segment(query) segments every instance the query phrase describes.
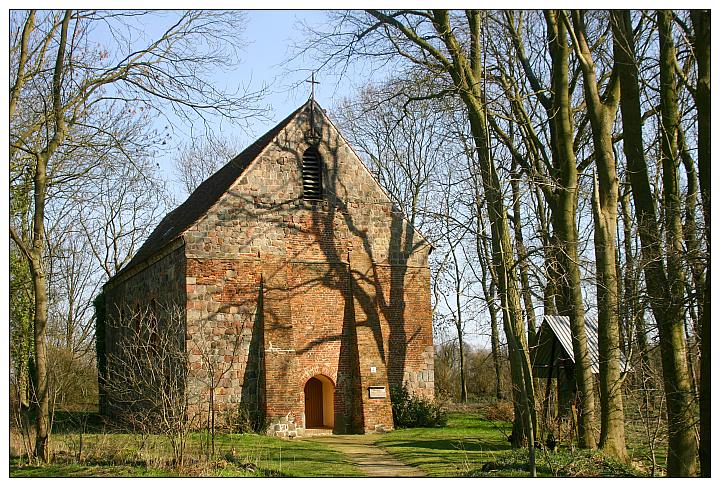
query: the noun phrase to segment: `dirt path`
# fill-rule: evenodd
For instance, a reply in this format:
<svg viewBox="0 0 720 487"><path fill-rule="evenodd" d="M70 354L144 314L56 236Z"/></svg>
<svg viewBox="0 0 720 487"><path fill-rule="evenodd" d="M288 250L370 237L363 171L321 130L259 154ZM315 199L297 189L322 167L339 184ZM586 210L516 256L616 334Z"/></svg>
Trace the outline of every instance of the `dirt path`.
<svg viewBox="0 0 720 487"><path fill-rule="evenodd" d="M374 434L366 435L338 435L311 437L312 441L320 442L344 454L363 471L370 477L422 477L426 474L418 468L406 465L380 448L374 445Z"/></svg>

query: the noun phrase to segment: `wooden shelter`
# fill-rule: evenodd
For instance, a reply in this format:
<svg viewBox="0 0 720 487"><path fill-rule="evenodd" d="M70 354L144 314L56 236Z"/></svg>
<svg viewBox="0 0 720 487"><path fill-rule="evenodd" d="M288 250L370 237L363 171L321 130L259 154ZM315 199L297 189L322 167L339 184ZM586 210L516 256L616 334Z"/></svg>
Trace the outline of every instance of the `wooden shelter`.
<svg viewBox="0 0 720 487"><path fill-rule="evenodd" d="M536 345L531 352L533 368L533 375L538 378L548 379L545 395L544 406L545 411L549 408L550 392L552 379L557 379L558 410L557 415L564 416L570 409L570 405L574 402L576 393L575 374L575 363L572 342L572 336L569 317L546 315L542 320L538 331ZM585 329L591 370L594 375L599 375L598 323L596 317L585 317ZM631 370L624 355L621 352L621 366L624 373Z"/></svg>
<svg viewBox="0 0 720 487"><path fill-rule="evenodd" d="M532 352L533 376L540 378L557 378L561 370L573 368L575 364L572 343L572 336L569 317L565 316L557 316L545 315L542 320L537 336L537 345ZM590 365L593 374L599 374L598 323L596 317L585 317L585 328ZM621 365L623 373L631 370L624 355L621 352Z"/></svg>

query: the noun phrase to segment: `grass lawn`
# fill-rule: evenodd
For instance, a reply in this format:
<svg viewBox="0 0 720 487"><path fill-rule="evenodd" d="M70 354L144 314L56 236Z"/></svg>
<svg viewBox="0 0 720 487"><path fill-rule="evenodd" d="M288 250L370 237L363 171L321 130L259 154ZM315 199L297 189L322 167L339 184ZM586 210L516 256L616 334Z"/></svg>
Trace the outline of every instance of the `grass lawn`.
<svg viewBox="0 0 720 487"><path fill-rule="evenodd" d="M66 464L51 464L42 466L26 465L19 466L16 462L11 462L10 467L10 476L19 478L36 477L65 477L69 478L76 477L161 477L178 476L178 473L169 470L157 469L152 469L127 465L102 466L98 465Z"/></svg>
<svg viewBox="0 0 720 487"><path fill-rule="evenodd" d="M95 432L81 436L68 428L53 433L51 439L52 463L44 466L23 465L17 458L11 458L9 474L13 477L332 477L364 476L362 472L344 455L331 449L328 445L308 439L300 441L250 434L217 434L214 460L207 461L203 434L193 434L188 440L184 468L173 468L172 451L168 439L160 436ZM449 412L447 426L443 428L425 428L399 429L376 437L375 444L406 464L420 468L432 477L527 477L527 449L512 450L505 435L511 432L511 423L485 420L482 411ZM607 459L597 452L575 450L565 446L553 453L537 450L537 476L576 477L612 476L621 477L650 475L652 470L638 463L646 453L637 454L635 435L629 434L628 450L639 470ZM659 460L664 460L663 451L658 451Z"/></svg>
<svg viewBox="0 0 720 487"><path fill-rule="evenodd" d="M467 476L473 471L481 468L483 464L496 460L498 456L511 449L501 429L509 433L511 429L511 424L486 421L476 412L454 412L448 414L448 425L443 428L419 428L395 430L380 437L376 444L407 464L420 468L430 476L441 477L450 477Z"/></svg>
<svg viewBox="0 0 720 487"><path fill-rule="evenodd" d="M282 477L332 477L363 476L362 472L344 455L335 451L323 444L309 440L297 441L259 435L224 435L216 442L216 451L230 451L234 448L237 456L244 463L254 463L261 467Z"/></svg>
<svg viewBox="0 0 720 487"><path fill-rule="evenodd" d="M15 458L10 465L10 476L15 477L200 477L245 477L250 476L273 477L339 477L364 475L345 456L311 440L298 441L251 434L244 435L226 434L216 436L216 458L207 463L202 449L203 435L193 435L188 441L185 466L180 469L173 468L171 450L166 438L125 434L86 434L83 438L83 455L78 463L79 434L57 433L50 438L55 460L46 466L23 465Z"/></svg>
<svg viewBox="0 0 720 487"><path fill-rule="evenodd" d="M377 440L376 444L408 464L418 467L432 477L525 477L529 475L527 449L512 450L505 435L511 432L511 423L486 421L479 412L451 412L448 416L448 425L443 428L429 428L399 429L384 435ZM536 451L536 469L538 477L629 477L642 476L646 473L607 458L597 452L574 450L564 447L555 452Z"/></svg>

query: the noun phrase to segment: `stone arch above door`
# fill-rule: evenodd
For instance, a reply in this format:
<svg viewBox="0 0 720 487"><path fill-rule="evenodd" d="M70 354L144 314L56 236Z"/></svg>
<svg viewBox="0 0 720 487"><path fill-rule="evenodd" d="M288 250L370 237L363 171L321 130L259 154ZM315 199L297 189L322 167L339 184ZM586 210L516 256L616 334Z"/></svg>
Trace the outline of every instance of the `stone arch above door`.
<svg viewBox="0 0 720 487"><path fill-rule="evenodd" d="M312 377L319 375L324 375L332 381L334 387L337 385L337 369L318 364L313 366L302 369L302 373L299 378L300 378L299 384L298 384L300 388L304 387L305 383Z"/></svg>

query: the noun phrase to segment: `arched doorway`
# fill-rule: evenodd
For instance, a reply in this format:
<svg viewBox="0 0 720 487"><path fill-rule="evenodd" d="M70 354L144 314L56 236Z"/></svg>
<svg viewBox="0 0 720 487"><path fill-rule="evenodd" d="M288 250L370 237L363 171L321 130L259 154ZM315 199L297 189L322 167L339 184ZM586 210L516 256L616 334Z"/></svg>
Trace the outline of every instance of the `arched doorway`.
<svg viewBox="0 0 720 487"><path fill-rule="evenodd" d="M332 381L327 377L323 375L316 375L307 381L304 388L305 402L305 428L332 428L334 425L334 393L335 387Z"/></svg>

